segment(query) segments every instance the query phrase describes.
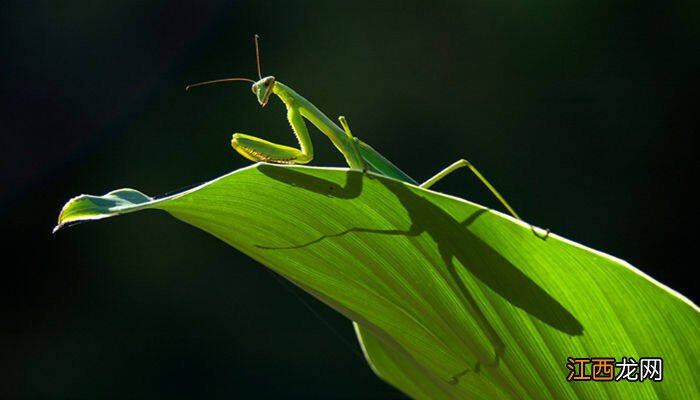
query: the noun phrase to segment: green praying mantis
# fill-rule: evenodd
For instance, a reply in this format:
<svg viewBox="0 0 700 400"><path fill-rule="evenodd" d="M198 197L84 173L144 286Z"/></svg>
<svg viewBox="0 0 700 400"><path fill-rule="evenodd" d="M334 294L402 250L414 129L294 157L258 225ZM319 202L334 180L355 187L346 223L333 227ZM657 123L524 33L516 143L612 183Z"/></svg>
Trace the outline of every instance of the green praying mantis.
<svg viewBox="0 0 700 400"><path fill-rule="evenodd" d="M239 133L234 134L231 141L232 147L244 157L252 161L285 164L306 164L313 160L313 146L304 118L327 136L344 157L350 168L372 172L425 188L429 188L454 171L467 166L475 175L514 217L521 220L519 216L504 198L486 178L468 160L460 159L421 184L409 176L373 148L353 135L344 116L338 117L342 129L314 105L289 87L280 82L273 76L262 77L260 59L259 35L254 36L255 43L258 81L246 78L230 78L207 81L188 85L185 90L198 86L231 81L243 81L252 83L252 92L256 95L258 103L263 107L267 104L274 93L286 106L288 120L299 143L299 148L277 144L257 137Z"/></svg>
<svg viewBox="0 0 700 400"><path fill-rule="evenodd" d="M429 188L454 171L467 166L510 213L515 219L522 220L519 216L492 184L467 160L460 159L421 184L409 176L372 147L353 135L345 117L339 116L340 126L336 125L330 118L309 101L289 87L280 82L273 76L262 77L260 59L259 37L255 34L255 43L258 80L243 78L230 78L207 81L189 85L185 89L198 86L231 81L242 81L252 83L252 92L256 95L258 103L264 108L274 93L286 106L288 120L299 143L299 148L277 144L257 137L239 133L234 134L231 141L232 147L244 157L252 161L285 164L306 164L313 160L313 146L305 120L312 124L328 137L345 159L350 168L373 172L380 175L392 178L424 188ZM494 346L496 357L493 362L485 362L486 365L496 366L504 349L502 341L477 306L476 317ZM456 384L459 378L471 370L467 369L456 374L448 381L452 384ZM541 237L532 226L533 233L542 239L546 239L549 230ZM481 362L477 362L475 370L478 371Z"/></svg>

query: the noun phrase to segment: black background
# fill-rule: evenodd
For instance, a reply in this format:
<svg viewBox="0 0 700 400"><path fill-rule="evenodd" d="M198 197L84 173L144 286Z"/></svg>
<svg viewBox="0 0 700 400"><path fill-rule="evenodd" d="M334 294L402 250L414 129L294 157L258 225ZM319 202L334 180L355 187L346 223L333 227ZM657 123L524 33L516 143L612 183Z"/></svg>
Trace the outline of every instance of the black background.
<svg viewBox="0 0 700 400"><path fill-rule="evenodd" d="M262 34L263 74L273 74L332 116L346 115L354 132L420 181L462 156L472 161L489 177L527 221L623 259L694 300L699 292L694 272L696 205L689 192L697 185L695 158L700 82L700 11L696 2L571 1L555 2L462 1L458 2L306 2L160 1L82 2L4 1L1 18L2 161L0 195L3 252L0 396L65 397L398 398L402 395L376 378L359 356L349 321L296 289L340 335L332 331L258 264L206 234L155 210L73 227L54 236L50 233L63 202L80 193L102 194L125 186L158 195L210 179L249 164L229 147L230 134L242 132L293 145L283 106L275 99L262 111L244 83L184 91L186 83L233 76L255 77L252 34ZM499 208L472 176L456 173L435 189ZM342 165L342 159L323 136L312 131L317 154L314 165Z"/></svg>

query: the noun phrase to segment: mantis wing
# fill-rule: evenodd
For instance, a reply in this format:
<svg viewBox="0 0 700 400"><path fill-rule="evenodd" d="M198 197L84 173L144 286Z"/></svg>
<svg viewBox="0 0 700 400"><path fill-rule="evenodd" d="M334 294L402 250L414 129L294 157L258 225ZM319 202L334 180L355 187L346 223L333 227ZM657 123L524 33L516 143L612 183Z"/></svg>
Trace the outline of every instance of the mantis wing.
<svg viewBox="0 0 700 400"><path fill-rule="evenodd" d="M367 144L358 139L357 142L360 153L369 170L383 175L392 178L405 182L418 185L416 181L401 170L377 151Z"/></svg>

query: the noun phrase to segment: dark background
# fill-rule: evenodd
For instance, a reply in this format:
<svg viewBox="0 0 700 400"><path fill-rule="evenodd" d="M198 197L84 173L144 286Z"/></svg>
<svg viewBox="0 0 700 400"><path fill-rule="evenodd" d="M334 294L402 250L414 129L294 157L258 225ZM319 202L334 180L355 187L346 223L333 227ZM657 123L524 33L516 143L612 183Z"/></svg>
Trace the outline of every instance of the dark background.
<svg viewBox="0 0 700 400"><path fill-rule="evenodd" d="M695 1L642 3L604 0L551 2L479 1L442 2L406 1L379 6L376 2L188 1L67 2L3 1L0 15L2 159L0 199L3 240L0 370L0 396L57 397L401 398L400 394L374 376L359 356L349 321L314 300L308 300L338 336L258 264L215 239L160 212L146 212L73 227L54 236L50 233L63 202L80 193L98 194L128 186L154 196L204 181L249 164L229 147L230 134L238 131L285 143L295 143L278 100L261 110L246 84L236 83L184 92L186 83L225 77L256 75L252 34L262 34L263 74L273 74L332 116L346 115L354 132L420 181L461 156L470 159L496 184L527 221L623 259L694 300L698 293L695 256L697 210L689 191L697 185L695 158L700 82L700 9ZM469 174L454 174L435 189L499 208L487 192ZM317 154L314 165L343 165L326 137L312 131Z"/></svg>

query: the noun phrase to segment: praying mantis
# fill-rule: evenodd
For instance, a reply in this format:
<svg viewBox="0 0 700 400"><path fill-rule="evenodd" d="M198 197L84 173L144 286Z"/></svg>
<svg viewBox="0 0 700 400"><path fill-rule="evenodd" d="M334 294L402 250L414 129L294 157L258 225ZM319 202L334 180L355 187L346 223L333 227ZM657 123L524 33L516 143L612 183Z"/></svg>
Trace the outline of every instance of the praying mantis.
<svg viewBox="0 0 700 400"><path fill-rule="evenodd" d="M272 76L263 77L261 73L259 35L254 35L255 43L258 80L237 77L206 81L186 86L186 90L198 86L231 81L241 81L253 83L251 89L256 96L258 102L263 108L274 94L283 102L287 110L287 118L298 141L299 148L276 144L261 138L241 133L234 133L230 144L242 156L252 161L282 164L306 164L313 160L313 146L305 120L308 121L328 137L345 159L350 168L368 171L427 189L456 170L465 167L469 168L474 174L516 219L521 220L519 216L492 184L467 160L461 159L453 163L429 179L420 184L369 145L353 135L345 117L339 116L340 127L308 100ZM476 317L491 340L497 356L493 362L484 364L492 366L498 365L498 361L504 350L503 343L477 306ZM471 369L467 369L456 374L449 380L449 384L456 384L459 378ZM543 236L539 236L532 226L533 234L545 240L550 230ZM478 371L480 363L478 361L474 370Z"/></svg>
<svg viewBox="0 0 700 400"><path fill-rule="evenodd" d="M277 144L257 137L239 133L234 134L231 141L232 147L240 154L251 161L284 164L306 164L313 160L313 146L304 118L328 137L345 159L350 168L373 172L427 189L456 170L465 167L469 168L474 174L511 214L515 219L522 220L519 216L492 184L466 159L458 160L421 184L409 176L369 145L353 135L344 116L339 116L340 127L309 101L289 87L280 82L273 76L262 77L261 70L259 36L254 36L258 77L257 81L246 78L230 78L207 81L188 85L185 90L198 86L233 81L252 82L252 92L256 95L258 103L263 107L268 103L273 93L283 102L287 110L287 118L298 141L299 148Z"/></svg>

